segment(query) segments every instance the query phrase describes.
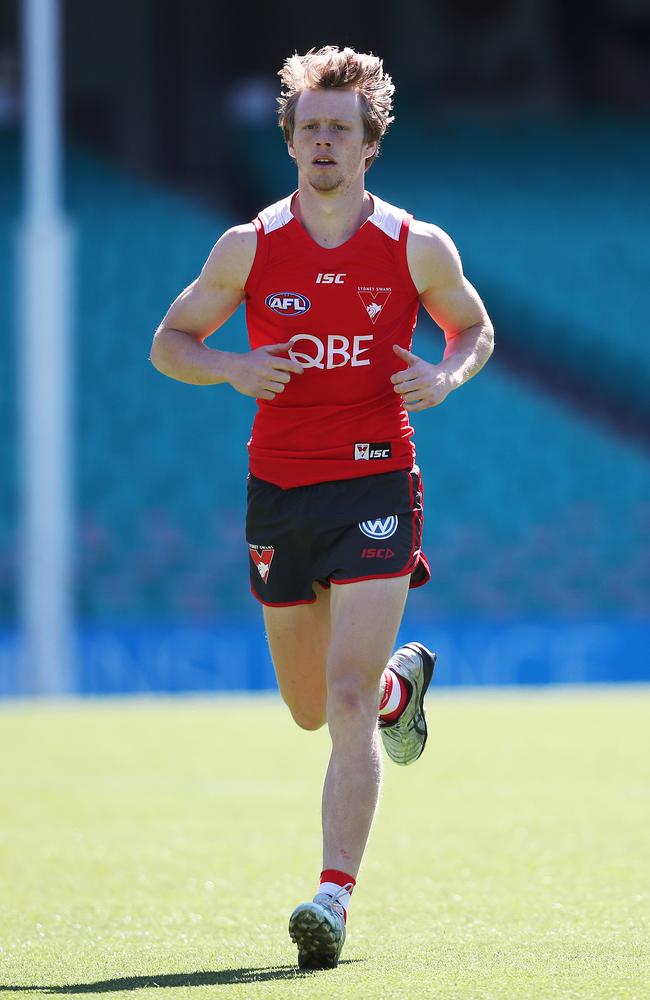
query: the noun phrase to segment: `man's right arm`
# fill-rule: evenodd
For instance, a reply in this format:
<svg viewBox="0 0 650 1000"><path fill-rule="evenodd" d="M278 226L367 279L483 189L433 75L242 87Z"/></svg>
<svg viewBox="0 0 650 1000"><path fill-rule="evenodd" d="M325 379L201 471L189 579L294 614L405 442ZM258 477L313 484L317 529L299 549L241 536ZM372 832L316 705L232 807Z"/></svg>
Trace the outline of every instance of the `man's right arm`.
<svg viewBox="0 0 650 1000"><path fill-rule="evenodd" d="M252 223L229 229L215 245L200 274L174 301L155 334L150 356L153 365L164 374L172 378L195 385L212 385L227 382L243 394L269 400L283 390L293 373L302 373L302 367L290 359L276 356L287 352L289 344L280 344L241 354L209 348L203 342L227 321L245 297L244 288L255 257L257 235Z"/></svg>

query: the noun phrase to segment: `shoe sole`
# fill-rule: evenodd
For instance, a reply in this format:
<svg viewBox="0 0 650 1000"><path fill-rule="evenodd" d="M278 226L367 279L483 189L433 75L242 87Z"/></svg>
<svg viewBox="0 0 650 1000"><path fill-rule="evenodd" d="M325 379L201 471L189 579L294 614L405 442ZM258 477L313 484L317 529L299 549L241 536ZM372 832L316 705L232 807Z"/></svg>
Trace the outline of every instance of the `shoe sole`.
<svg viewBox="0 0 650 1000"><path fill-rule="evenodd" d="M420 643L414 641L406 645L417 650L422 657L424 672L424 682L419 701L419 709L424 722L424 728L425 734L422 746L421 753L423 752L428 738L428 727L424 710L424 699L427 691L432 679L437 658L437 654L429 650Z"/></svg>
<svg viewBox="0 0 650 1000"><path fill-rule="evenodd" d="M419 711L422 717L424 726L424 736L419 755L407 763L411 764L416 762L422 754L425 748L428 737L428 728L424 706L424 699L427 691L432 679L437 658L437 654L429 650L419 642L415 641L404 644L406 647L416 650L421 656L423 664L424 681L420 695L419 702ZM403 764L400 766L408 766Z"/></svg>
<svg viewBox="0 0 650 1000"><path fill-rule="evenodd" d="M289 922L289 935L298 948L298 961L300 969L328 969L337 967L340 950L340 944L328 920L316 909L307 904L294 911Z"/></svg>

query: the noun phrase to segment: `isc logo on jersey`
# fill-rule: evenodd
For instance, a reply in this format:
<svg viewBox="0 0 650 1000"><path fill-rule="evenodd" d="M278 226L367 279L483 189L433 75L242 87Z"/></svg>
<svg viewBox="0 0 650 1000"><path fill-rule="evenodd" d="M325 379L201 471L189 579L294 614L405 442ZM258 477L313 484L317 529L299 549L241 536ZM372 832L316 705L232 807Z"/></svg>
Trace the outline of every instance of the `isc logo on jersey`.
<svg viewBox="0 0 650 1000"><path fill-rule="evenodd" d="M272 293L266 297L265 304L273 311L277 314L287 317L301 316L311 308L311 301L300 293L282 291L284 292L280 292Z"/></svg>
<svg viewBox="0 0 650 1000"><path fill-rule="evenodd" d="M331 284L343 284L347 273L319 273L316 279L316 283Z"/></svg>
<svg viewBox="0 0 650 1000"><path fill-rule="evenodd" d="M392 457L392 448L390 442L374 443L365 442L363 443L355 443L354 450L354 460L371 460L388 459Z"/></svg>

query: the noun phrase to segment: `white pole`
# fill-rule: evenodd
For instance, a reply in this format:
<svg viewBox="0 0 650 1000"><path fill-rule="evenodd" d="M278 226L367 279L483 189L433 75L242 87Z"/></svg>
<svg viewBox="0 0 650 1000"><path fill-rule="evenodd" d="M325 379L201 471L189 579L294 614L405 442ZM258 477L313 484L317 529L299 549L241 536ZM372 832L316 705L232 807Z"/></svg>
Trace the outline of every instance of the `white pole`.
<svg viewBox="0 0 650 1000"><path fill-rule="evenodd" d="M72 235L62 213L61 180L60 22L58 0L23 0L24 140L25 211L18 237L19 357L21 525L20 578L19 590L23 638L23 677L26 694L61 694L72 690L74 674L73 645L71 437L71 263Z"/></svg>

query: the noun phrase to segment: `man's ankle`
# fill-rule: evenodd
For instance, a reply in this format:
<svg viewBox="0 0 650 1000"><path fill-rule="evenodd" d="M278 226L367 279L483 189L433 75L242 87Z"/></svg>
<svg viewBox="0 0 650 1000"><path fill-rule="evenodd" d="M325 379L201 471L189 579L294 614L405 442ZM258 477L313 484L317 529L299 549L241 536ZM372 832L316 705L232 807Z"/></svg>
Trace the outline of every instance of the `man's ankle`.
<svg viewBox="0 0 650 1000"><path fill-rule="evenodd" d="M410 696L410 691L404 679L389 667L386 667L383 674L384 684L384 691L379 708L379 719L385 724L390 724L398 719L407 703Z"/></svg>
<svg viewBox="0 0 650 1000"><path fill-rule="evenodd" d="M336 902L340 904L343 909L345 921L347 918L347 913L352 892L356 883L356 879L348 873L338 869L325 869L321 872L320 879L319 893L325 893L336 898Z"/></svg>

